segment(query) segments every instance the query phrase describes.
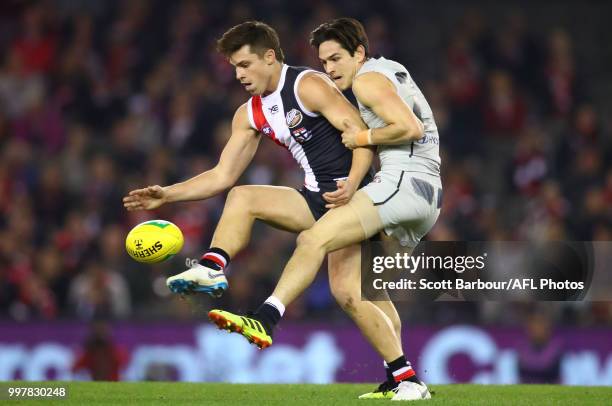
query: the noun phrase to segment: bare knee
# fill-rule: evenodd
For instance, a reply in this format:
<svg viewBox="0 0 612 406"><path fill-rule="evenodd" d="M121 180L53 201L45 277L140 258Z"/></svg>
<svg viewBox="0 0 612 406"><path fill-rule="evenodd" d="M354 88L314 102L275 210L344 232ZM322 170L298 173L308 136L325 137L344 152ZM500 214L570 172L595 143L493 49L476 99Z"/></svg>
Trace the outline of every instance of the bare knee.
<svg viewBox="0 0 612 406"><path fill-rule="evenodd" d="M317 235L311 230L305 230L298 235L296 243L299 249L314 250L319 250L324 248L321 239L317 237Z"/></svg>
<svg viewBox="0 0 612 406"><path fill-rule="evenodd" d="M359 299L358 297L350 292L345 291L341 291L334 294L334 296L337 302L344 311L350 314L356 313L357 309L356 305Z"/></svg>
<svg viewBox="0 0 612 406"><path fill-rule="evenodd" d="M226 201L224 210L231 210L232 213L243 213L258 218L260 211L257 202L257 192L249 185L234 186L229 192Z"/></svg>
<svg viewBox="0 0 612 406"><path fill-rule="evenodd" d="M346 312L350 314L356 312L356 304L360 299L356 293L352 291L340 280L330 280L330 289L333 296L342 309Z"/></svg>
<svg viewBox="0 0 612 406"><path fill-rule="evenodd" d="M234 186L229 192L226 201L226 205L237 205L244 204L248 201L250 193L248 186Z"/></svg>

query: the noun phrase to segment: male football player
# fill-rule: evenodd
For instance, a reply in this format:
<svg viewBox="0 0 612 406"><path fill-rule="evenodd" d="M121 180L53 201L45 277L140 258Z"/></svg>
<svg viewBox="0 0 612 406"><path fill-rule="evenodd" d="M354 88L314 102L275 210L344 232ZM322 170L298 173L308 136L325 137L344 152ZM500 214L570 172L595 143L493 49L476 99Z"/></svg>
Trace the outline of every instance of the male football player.
<svg viewBox="0 0 612 406"><path fill-rule="evenodd" d="M354 19L342 18L322 25L313 31L311 40L328 75L343 90L351 87L359 105L361 116L368 126L369 130L362 130L347 122L342 136L344 144L350 148L377 145L382 168L373 182L356 192L349 204L327 212L313 227L299 234L297 248L288 263L268 303L281 303L283 309L311 284L326 254L366 239L383 230L406 246L414 248L437 220L441 205L442 188L440 176L439 137L432 112L422 93L404 66L391 60L369 57L368 40L362 25ZM362 398L391 398L395 400L412 400L429 398L430 394L426 386L419 380L402 353L397 359L385 359L393 378L384 383L374 392L362 395ZM355 319L361 318L362 303L359 293L360 277L358 269L342 275L348 293L345 306ZM278 307L264 304L252 318L262 323L267 332L271 333L282 314ZM221 310L212 310L208 315L217 325L231 330L238 316Z"/></svg>
<svg viewBox="0 0 612 406"><path fill-rule="evenodd" d="M311 227L327 211L324 196L335 206L348 202L369 169L373 152L366 148L354 149L351 167L351 152L342 144L341 131L345 122L351 122L360 129L366 128L356 110L327 76L308 69L291 67L285 64L277 35L271 27L259 22L247 22L230 29L218 42L218 48L236 68L236 77L252 96L234 115L231 136L214 168L184 182L165 187L154 186L132 191L123 199L127 210L154 209L167 202L205 199L220 193L234 184L252 159L262 134L290 151L305 172L305 186L300 192L290 188L269 186L237 186L230 191L210 247L197 266L167 279L168 287L175 293L204 292L217 295L229 287L223 271L232 257L247 245L254 221L258 219L276 227L297 233ZM383 358L393 360L402 352L398 337L399 317L391 302L359 302L361 311L355 321ZM332 290L339 301L350 295L359 295L359 286L344 285L346 275L354 274L360 267L360 247L355 245L330 254L328 258L329 272ZM272 344L272 338L257 319L238 319L231 327L240 331L251 341L262 349ZM282 303L272 297L263 307L273 306L283 312ZM356 292L348 292L346 288L357 288Z"/></svg>

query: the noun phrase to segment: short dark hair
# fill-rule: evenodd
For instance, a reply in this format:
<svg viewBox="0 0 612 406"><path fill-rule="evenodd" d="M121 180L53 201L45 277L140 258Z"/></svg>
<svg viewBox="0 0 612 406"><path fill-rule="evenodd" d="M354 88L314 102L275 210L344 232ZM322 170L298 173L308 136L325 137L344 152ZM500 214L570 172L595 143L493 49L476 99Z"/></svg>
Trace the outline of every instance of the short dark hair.
<svg viewBox="0 0 612 406"><path fill-rule="evenodd" d="M275 30L269 25L259 21L248 21L235 26L225 32L221 38L217 40L217 50L228 58L245 45L249 45L252 52L261 57L269 49L273 49L276 55L276 59L282 63L284 60L284 55L280 45L279 37Z"/></svg>
<svg viewBox="0 0 612 406"><path fill-rule="evenodd" d="M365 50L365 56L369 57L369 42L363 26L358 20L351 18L338 18L330 22L324 23L311 32L310 43L313 47L318 48L324 41L332 40L336 41L353 56L359 45L363 46Z"/></svg>

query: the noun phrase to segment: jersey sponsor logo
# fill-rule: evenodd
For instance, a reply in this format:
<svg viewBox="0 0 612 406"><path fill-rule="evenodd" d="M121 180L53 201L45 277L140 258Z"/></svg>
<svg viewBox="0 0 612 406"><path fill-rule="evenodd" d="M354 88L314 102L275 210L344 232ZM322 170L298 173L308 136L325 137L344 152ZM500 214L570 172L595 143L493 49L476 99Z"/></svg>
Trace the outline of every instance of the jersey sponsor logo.
<svg viewBox="0 0 612 406"><path fill-rule="evenodd" d="M425 134L422 138L416 141L419 144L427 144L431 143L432 144L439 145L439 137L432 135Z"/></svg>
<svg viewBox="0 0 612 406"><path fill-rule="evenodd" d="M291 131L293 137L298 143L302 144L307 141L312 137L312 132L307 130L304 126L299 128Z"/></svg>
<svg viewBox="0 0 612 406"><path fill-rule="evenodd" d="M293 128L300 124L302 122L303 116L301 112L299 110L295 109L291 109L286 115L286 121L287 125L289 128Z"/></svg>
<svg viewBox="0 0 612 406"><path fill-rule="evenodd" d="M275 114L278 113L279 109L278 105L274 105L274 106L268 108L268 110L269 110L271 114Z"/></svg>

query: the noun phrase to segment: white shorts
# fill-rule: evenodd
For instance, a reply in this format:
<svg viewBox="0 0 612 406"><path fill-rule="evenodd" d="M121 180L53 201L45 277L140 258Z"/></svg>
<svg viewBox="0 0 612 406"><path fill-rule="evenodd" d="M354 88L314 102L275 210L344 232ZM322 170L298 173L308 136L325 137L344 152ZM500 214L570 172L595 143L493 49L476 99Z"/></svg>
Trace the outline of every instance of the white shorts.
<svg viewBox="0 0 612 406"><path fill-rule="evenodd" d="M361 189L368 195L377 208L386 234L397 239L402 246L415 247L418 243L431 229L439 216L442 198L442 190L440 178L416 172L394 171L378 172L373 181Z"/></svg>

